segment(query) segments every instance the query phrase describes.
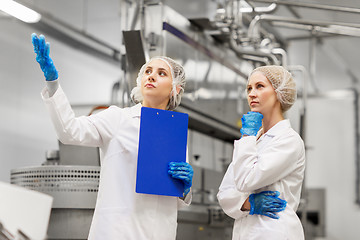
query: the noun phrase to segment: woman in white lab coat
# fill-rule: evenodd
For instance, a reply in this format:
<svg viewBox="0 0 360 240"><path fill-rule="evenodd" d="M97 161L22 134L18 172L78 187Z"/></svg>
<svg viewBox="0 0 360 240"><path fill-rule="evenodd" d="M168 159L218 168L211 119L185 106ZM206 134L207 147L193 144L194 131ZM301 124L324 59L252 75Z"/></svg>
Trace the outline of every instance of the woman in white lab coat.
<svg viewBox="0 0 360 240"><path fill-rule="evenodd" d="M183 198L135 193L135 189L141 106L161 109L172 110L179 105L185 85L185 78L184 69L172 59L165 57L156 57L147 62L141 69L138 75L137 84L131 94L134 101L139 104L132 107L122 109L116 106L112 106L94 115L89 116L75 117L70 105L64 93L57 80L58 74L49 55L49 44L45 42L45 37L32 34L32 40L37 59L46 79L46 86L42 92L43 99L47 107L56 130L59 140L65 144L70 144L96 147L100 147L101 168L99 190L94 214L89 235L89 240L113 240L117 239L138 240L166 240L175 239L177 226L177 211L180 206L190 204L191 198L190 190L193 172L192 167L187 163L171 163L169 167L169 173L173 178L181 179L184 183L185 189ZM157 144L155 138L153 144Z"/></svg>
<svg viewBox="0 0 360 240"><path fill-rule="evenodd" d="M305 155L304 144L301 138L291 127L289 120L284 118L284 114L293 104L296 98L296 86L291 74L281 66L263 66L253 70L249 77L247 87L247 98L251 111L242 117L242 137L234 142L233 158L221 183L217 197L221 206L227 215L235 219L233 230L233 240L265 239L272 240L304 240L304 235L302 225L296 213L299 204L305 166ZM268 217L253 211L256 204L252 199L257 194L264 191L277 191L281 194L278 197L287 201L286 209L277 213L278 219Z"/></svg>

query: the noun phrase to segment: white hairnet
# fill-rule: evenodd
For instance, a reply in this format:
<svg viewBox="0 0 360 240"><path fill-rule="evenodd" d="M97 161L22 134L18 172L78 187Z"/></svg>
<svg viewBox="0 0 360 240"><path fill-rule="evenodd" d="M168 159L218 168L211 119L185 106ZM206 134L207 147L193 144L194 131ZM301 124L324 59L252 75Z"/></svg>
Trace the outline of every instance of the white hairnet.
<svg viewBox="0 0 360 240"><path fill-rule="evenodd" d="M296 89L296 85L291 73L287 71L284 67L275 65L271 65L267 66L262 66L257 68L253 70L249 77L256 72L261 72L271 83L277 94L277 98L281 104L282 110L284 113L291 108L295 101L297 96Z"/></svg>
<svg viewBox="0 0 360 240"><path fill-rule="evenodd" d="M186 82L185 77L185 72L183 67L172 59L168 57L162 56L157 56L152 58L146 63L142 66L139 72L136 80L137 86L132 89L131 94L131 99L136 103L142 103L143 97L141 91L141 80L146 68L152 60L159 59L165 62L169 67L171 71L172 81L172 90L170 93L170 99L168 104L166 110L173 110L179 105L181 101L181 97L184 91ZM179 93L177 93L177 87L181 88L180 89Z"/></svg>

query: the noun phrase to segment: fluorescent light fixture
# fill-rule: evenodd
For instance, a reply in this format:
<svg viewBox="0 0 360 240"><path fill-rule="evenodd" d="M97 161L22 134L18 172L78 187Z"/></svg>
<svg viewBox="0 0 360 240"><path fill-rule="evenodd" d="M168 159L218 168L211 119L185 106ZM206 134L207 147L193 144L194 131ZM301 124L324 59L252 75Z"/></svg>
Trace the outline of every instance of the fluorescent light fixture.
<svg viewBox="0 0 360 240"><path fill-rule="evenodd" d="M33 10L22 5L12 0L0 0L0 10L6 13L27 23L34 23L38 22L41 18L41 15Z"/></svg>

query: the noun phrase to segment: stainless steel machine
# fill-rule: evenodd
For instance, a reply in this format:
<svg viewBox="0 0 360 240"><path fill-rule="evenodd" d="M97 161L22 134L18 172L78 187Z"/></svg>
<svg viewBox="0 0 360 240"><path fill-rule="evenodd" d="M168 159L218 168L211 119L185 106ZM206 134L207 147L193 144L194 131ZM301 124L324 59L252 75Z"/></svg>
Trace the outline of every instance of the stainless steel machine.
<svg viewBox="0 0 360 240"><path fill-rule="evenodd" d="M48 194L54 198L50 219L48 231L48 239L87 239L97 195L100 170L99 166L72 166L68 165L60 166L47 166L30 167L15 169L11 171L11 183L30 189Z"/></svg>
<svg viewBox="0 0 360 240"><path fill-rule="evenodd" d="M26 167L11 170L11 183L33 190L48 194L54 198L48 229L48 239L87 239L95 206L99 183L100 172L98 148L94 148L68 145L64 145L59 142L59 151L51 151L47 152L47 158L42 166Z"/></svg>

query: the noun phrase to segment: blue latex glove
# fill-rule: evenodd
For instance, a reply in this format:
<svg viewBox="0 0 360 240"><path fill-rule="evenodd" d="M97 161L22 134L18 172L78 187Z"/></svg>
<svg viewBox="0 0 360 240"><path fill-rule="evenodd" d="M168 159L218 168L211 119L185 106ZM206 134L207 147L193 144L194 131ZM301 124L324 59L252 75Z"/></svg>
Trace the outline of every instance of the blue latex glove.
<svg viewBox="0 0 360 240"><path fill-rule="evenodd" d="M189 163L185 162L170 162L169 164L168 173L174 178L182 180L184 184L184 196L186 196L189 192L192 185L193 172L193 168L192 167Z"/></svg>
<svg viewBox="0 0 360 240"><path fill-rule="evenodd" d="M241 119L242 123L242 127L240 131L242 135L255 136L256 136L257 133L262 125L262 122L263 116L261 113L257 112L248 112L248 113L243 115Z"/></svg>
<svg viewBox="0 0 360 240"><path fill-rule="evenodd" d="M266 216L275 219L279 219L279 216L275 213L285 210L287 203L288 202L277 197L281 194L277 191L263 191L263 192L252 194L249 197L249 201L251 205L250 214L249 212L250 215L257 214Z"/></svg>
<svg viewBox="0 0 360 240"><path fill-rule="evenodd" d="M49 57L50 49L50 44L45 42L45 38L42 34L38 37L34 32L31 36L32 38L32 43L34 47L34 51L36 54L36 60L40 65L42 71L43 71L46 81L52 81L57 79L58 77L58 73L51 58Z"/></svg>

